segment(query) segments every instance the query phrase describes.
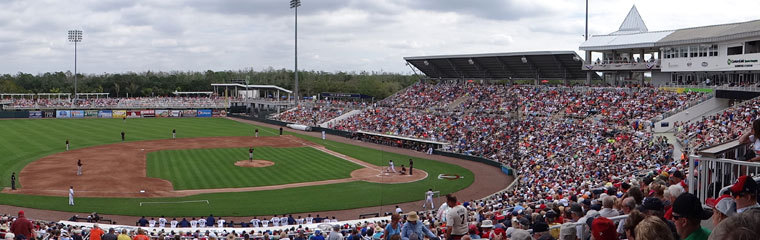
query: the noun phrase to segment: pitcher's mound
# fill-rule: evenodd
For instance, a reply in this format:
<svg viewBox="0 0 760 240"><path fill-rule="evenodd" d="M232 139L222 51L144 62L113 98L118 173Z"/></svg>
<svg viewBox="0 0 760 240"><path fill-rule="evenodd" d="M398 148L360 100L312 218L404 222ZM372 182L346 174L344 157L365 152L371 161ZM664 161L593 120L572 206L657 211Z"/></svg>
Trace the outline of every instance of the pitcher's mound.
<svg viewBox="0 0 760 240"><path fill-rule="evenodd" d="M274 165L274 162L269 161L265 160L252 160L254 161L246 160L243 160L235 162L234 166L245 167L259 168L268 167Z"/></svg>

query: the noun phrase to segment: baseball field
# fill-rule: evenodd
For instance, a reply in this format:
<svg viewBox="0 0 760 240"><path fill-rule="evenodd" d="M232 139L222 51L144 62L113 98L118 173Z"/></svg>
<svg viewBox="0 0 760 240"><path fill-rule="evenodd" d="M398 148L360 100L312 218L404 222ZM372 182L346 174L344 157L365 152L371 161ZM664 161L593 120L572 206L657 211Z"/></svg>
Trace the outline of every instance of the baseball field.
<svg viewBox="0 0 760 240"><path fill-rule="evenodd" d="M277 130L222 118L142 118L138 119L68 119L0 120L0 175L3 191L0 195L0 204L41 209L136 216L144 215L199 216L211 214L226 216L250 216L350 209L422 200L422 193L431 188L444 194L467 188L475 181L473 172L457 165L419 158L293 133L280 137ZM382 173L389 160L395 160L397 169L409 159L414 159L415 176L404 176ZM67 204L68 185L76 190L75 207ZM15 171L18 190L10 191L10 177ZM76 176L76 163L81 158L83 163L83 176ZM457 175L462 177L454 180L436 178L440 174ZM249 147L254 147L254 159L257 164L249 164ZM177 140L170 139L172 128L177 130ZM122 143L120 134L123 130L127 139ZM70 143L70 151L64 149L67 138ZM259 130L259 138L253 137L255 128Z"/></svg>

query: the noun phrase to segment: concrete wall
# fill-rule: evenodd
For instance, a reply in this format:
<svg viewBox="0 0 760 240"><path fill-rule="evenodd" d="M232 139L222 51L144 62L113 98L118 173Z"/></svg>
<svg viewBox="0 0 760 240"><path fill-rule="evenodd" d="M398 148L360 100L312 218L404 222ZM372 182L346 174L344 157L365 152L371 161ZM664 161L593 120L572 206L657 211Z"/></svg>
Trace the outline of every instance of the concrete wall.
<svg viewBox="0 0 760 240"><path fill-rule="evenodd" d="M669 73L664 73L660 71L652 71L652 77L651 82L653 85L658 86L669 84L671 80L671 74Z"/></svg>
<svg viewBox="0 0 760 240"><path fill-rule="evenodd" d="M673 123L677 121L681 122L686 121L699 120L704 114L711 113L724 109L729 107L729 103L730 99L718 98L714 97L694 106L667 118L659 122L655 123L655 127L654 132L664 132L669 131L673 129ZM668 123L668 127L663 127L661 123Z"/></svg>

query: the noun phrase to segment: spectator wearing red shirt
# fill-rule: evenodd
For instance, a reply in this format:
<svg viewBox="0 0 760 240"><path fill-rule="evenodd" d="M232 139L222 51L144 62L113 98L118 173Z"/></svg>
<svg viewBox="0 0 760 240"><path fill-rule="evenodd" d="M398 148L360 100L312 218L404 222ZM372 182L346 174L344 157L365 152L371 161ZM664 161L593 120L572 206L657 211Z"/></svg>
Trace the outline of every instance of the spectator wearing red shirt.
<svg viewBox="0 0 760 240"><path fill-rule="evenodd" d="M18 218L12 223L10 228L11 232L15 235L16 239L34 239L34 233L32 223L25 217L23 209L18 212Z"/></svg>
<svg viewBox="0 0 760 240"><path fill-rule="evenodd" d="M92 229L90 231L90 240L101 240L101 236L104 235L105 232L101 229L99 228L98 224L94 224Z"/></svg>

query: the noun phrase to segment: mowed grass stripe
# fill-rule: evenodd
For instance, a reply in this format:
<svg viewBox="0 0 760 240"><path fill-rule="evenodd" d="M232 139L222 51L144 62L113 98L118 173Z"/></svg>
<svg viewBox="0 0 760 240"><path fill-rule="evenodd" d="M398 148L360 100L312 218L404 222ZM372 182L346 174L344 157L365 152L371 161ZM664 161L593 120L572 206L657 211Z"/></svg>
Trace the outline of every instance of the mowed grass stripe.
<svg viewBox="0 0 760 240"><path fill-rule="evenodd" d="M329 155L310 147L286 148L257 147L254 153L254 159L273 161L275 165L263 168L246 168L234 166L234 162L241 160L241 154L247 155L247 148L207 149L175 150L161 151L167 154L149 154L148 162L167 162L167 164L147 164L151 166L163 166L161 171L149 171L151 177L162 178L171 181L176 190L214 188L263 186L346 178L350 177L350 172L361 167L353 163ZM193 172L196 176L187 176Z"/></svg>

